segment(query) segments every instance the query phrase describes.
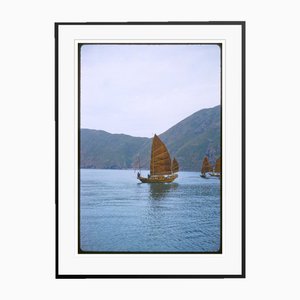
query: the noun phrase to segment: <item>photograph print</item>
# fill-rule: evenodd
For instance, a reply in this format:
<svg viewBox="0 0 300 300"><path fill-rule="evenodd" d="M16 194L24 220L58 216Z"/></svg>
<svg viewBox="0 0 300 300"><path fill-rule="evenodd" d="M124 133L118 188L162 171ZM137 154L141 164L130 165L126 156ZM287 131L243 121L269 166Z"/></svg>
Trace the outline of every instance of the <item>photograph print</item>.
<svg viewBox="0 0 300 300"><path fill-rule="evenodd" d="M99 253L202 253L218 254L222 253L222 73L222 45L217 43L199 43L123 44L79 43L78 48L78 73L79 95L78 111L79 127L79 170L78 183L79 187L78 220L78 254Z"/></svg>

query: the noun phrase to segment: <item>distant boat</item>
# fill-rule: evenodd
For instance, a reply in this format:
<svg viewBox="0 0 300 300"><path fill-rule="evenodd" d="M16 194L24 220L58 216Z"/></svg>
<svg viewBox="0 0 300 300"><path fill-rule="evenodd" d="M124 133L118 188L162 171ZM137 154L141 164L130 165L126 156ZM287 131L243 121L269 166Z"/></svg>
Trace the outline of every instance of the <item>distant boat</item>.
<svg viewBox="0 0 300 300"><path fill-rule="evenodd" d="M201 170L201 175L199 175L203 178L207 178L207 175L206 174L210 172L211 170L212 172L212 168L210 164L207 156L205 156L203 160Z"/></svg>
<svg viewBox="0 0 300 300"><path fill-rule="evenodd" d="M143 183L169 183L175 180L178 176L177 172L179 171L179 164L175 158L171 162L171 158L167 148L157 135L155 133L152 143L151 156L150 169L150 173L147 178L142 176L138 172L137 178Z"/></svg>
<svg viewBox="0 0 300 300"><path fill-rule="evenodd" d="M216 161L213 171L210 174L211 176L216 177L220 177L221 173L221 158L219 157Z"/></svg>

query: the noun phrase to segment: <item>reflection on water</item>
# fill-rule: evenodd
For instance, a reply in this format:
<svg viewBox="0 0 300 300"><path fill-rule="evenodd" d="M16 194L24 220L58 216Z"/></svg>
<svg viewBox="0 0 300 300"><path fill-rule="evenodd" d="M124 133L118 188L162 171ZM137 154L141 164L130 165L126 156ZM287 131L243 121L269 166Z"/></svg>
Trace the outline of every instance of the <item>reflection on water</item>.
<svg viewBox="0 0 300 300"><path fill-rule="evenodd" d="M153 184L149 184L150 188L150 198L156 200L160 200L166 197L169 192L173 190L176 190L178 186L178 183L157 183Z"/></svg>

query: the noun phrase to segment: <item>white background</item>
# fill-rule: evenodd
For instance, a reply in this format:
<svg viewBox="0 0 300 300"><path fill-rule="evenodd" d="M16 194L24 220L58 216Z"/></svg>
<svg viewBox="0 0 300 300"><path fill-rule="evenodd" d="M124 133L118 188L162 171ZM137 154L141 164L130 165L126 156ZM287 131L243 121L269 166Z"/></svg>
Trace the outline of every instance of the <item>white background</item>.
<svg viewBox="0 0 300 300"><path fill-rule="evenodd" d="M1 98L0 122L1 134L0 160L1 172L1 207L0 211L1 261L1 281L0 298L5 299L87 299L91 298L118 299L251 299L277 298L299 299L299 227L299 137L299 88L300 52L298 10L297 1L184 1L181 5L175 1L84 1L27 1L1 2L0 16L1 44L0 50ZM247 214L247 279L189 280L185 279L119 280L54 280L54 121L54 21L124 21L167 21L246 20L247 24Z"/></svg>

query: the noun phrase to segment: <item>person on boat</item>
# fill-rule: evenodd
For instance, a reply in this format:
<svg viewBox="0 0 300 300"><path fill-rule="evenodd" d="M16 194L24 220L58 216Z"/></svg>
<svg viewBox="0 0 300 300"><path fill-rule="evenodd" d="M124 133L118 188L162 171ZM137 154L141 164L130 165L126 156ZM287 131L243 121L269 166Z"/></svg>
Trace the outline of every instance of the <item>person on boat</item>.
<svg viewBox="0 0 300 300"><path fill-rule="evenodd" d="M150 178L150 174L148 174L148 180Z"/></svg>
<svg viewBox="0 0 300 300"><path fill-rule="evenodd" d="M140 172L137 173L137 178L140 178Z"/></svg>

